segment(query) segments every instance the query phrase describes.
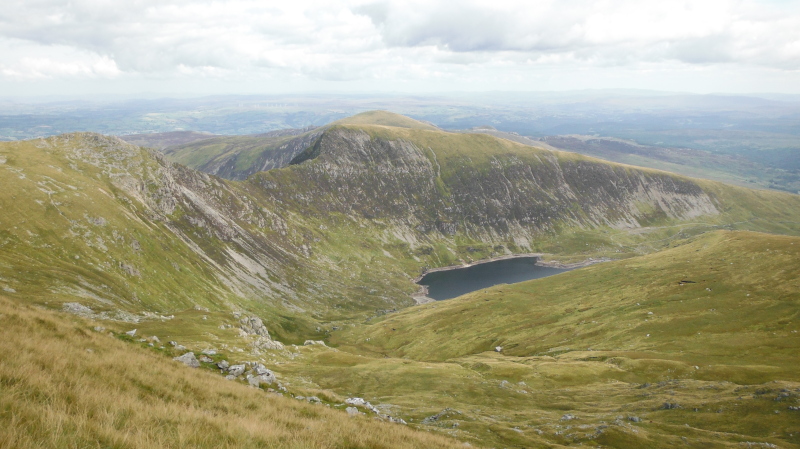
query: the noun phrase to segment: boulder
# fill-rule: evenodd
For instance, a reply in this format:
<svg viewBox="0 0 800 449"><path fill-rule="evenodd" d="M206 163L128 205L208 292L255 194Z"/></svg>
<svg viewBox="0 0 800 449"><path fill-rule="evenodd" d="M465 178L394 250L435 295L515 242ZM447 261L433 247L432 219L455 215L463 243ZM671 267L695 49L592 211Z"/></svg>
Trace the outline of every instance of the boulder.
<svg viewBox="0 0 800 449"><path fill-rule="evenodd" d="M360 413L356 407L347 407L346 410L347 414L352 417L352 416L356 416L360 414Z"/></svg>
<svg viewBox="0 0 800 449"><path fill-rule="evenodd" d="M183 355L178 357L174 357L173 360L180 362L184 364L189 367L196 368L200 367L200 363L195 356L193 352L188 352Z"/></svg>
<svg viewBox="0 0 800 449"><path fill-rule="evenodd" d="M325 342L320 340L314 341L316 340L307 340L304 342L304 346L317 345L326 346Z"/></svg>
<svg viewBox="0 0 800 449"><path fill-rule="evenodd" d="M222 362L217 363L217 367L222 370L227 371L230 366L228 361L226 360L220 361Z"/></svg>
<svg viewBox="0 0 800 449"><path fill-rule="evenodd" d="M237 377L241 375L245 372L246 367L242 364L238 364L240 365L231 365L228 371L231 376Z"/></svg>

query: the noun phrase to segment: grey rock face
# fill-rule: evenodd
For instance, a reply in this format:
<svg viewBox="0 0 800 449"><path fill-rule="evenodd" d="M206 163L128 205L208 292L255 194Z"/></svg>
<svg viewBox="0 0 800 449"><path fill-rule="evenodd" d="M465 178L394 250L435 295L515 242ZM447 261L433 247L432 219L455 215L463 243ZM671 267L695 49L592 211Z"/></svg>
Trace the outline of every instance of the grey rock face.
<svg viewBox="0 0 800 449"><path fill-rule="evenodd" d="M193 352L189 352L181 356L173 358L173 360L180 362L184 364L189 367L196 368L200 367L200 363L195 356Z"/></svg>

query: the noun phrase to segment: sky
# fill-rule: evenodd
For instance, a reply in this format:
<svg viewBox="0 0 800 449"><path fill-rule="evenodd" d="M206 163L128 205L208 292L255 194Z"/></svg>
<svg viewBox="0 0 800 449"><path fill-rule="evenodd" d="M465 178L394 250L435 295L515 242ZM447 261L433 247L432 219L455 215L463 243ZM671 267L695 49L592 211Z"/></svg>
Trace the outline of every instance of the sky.
<svg viewBox="0 0 800 449"><path fill-rule="evenodd" d="M509 1L501 0L427 1L181 0L4 0L0 15L0 97L40 95L231 94L316 93L414 93L468 91L553 91L617 88L703 93L720 92L740 93L773 92L800 94L800 0L607 0Z"/></svg>

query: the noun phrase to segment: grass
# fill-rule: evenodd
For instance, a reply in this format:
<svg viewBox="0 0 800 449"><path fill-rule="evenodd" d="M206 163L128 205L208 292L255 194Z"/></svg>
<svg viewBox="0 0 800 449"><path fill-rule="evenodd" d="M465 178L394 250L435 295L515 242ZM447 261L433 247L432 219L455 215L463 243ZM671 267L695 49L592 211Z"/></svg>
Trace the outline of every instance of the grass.
<svg viewBox="0 0 800 449"><path fill-rule="evenodd" d="M305 403L245 386L203 369L191 370L154 351L123 342L103 332L93 331L90 323L22 305L0 295L0 352L4 354L0 374L0 448L157 448L161 447L268 448L397 448L462 447L453 440L364 417L349 418L344 411Z"/></svg>
<svg viewBox="0 0 800 449"><path fill-rule="evenodd" d="M311 377L318 387L396 405L404 418L416 423L449 407L450 415L426 426L463 439L501 446L592 444L616 447L669 447L684 443L700 447L733 447L745 442L771 443L783 447L800 447L800 433L796 413L787 407L800 405L800 380L796 368L800 351L800 238L751 233L722 231L703 235L674 248L646 256L607 263L525 283L498 286L450 300L406 309L335 333L332 339L339 350L315 352L282 367L285 372ZM578 417L574 422L561 419L567 413Z"/></svg>

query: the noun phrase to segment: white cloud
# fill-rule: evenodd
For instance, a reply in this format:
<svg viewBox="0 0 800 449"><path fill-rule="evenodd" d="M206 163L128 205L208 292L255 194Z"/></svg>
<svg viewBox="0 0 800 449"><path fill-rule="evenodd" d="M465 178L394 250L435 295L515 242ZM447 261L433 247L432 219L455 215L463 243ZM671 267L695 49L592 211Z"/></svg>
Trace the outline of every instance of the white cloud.
<svg viewBox="0 0 800 449"><path fill-rule="evenodd" d="M667 73L712 68L720 74L741 71L785 72L780 78L800 81L800 3L795 1L751 0L656 1L652 0L566 0L379 1L366 0L270 2L255 0L141 0L127 3L105 0L7 0L0 14L0 80L96 78L131 79L212 79L247 82L303 79L307 86L347 83L356 87L386 81L422 86L440 79L457 88L537 88L525 85L525 79L549 79L548 73L571 71L638 74L648 73L655 83ZM576 80L573 88L598 87Z"/></svg>

